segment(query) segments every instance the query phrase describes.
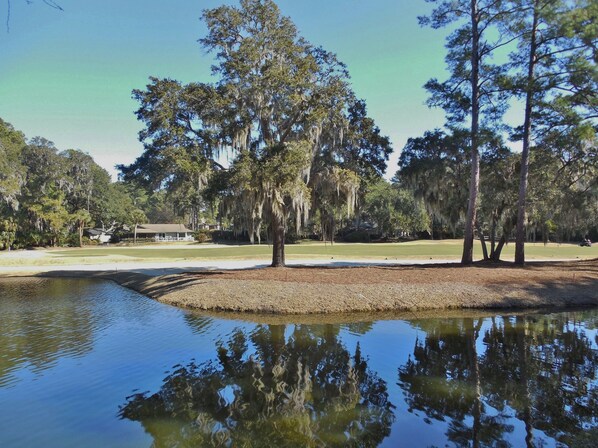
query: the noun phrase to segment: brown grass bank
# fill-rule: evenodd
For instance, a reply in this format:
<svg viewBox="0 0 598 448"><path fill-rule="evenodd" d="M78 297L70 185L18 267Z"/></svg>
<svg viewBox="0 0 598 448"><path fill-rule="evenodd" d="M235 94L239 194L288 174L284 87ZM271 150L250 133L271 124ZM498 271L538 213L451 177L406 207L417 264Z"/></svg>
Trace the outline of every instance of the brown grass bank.
<svg viewBox="0 0 598 448"><path fill-rule="evenodd" d="M507 309L597 306L598 302L598 260L591 261L534 263L522 268L507 264L479 264L469 267L450 265L346 267L298 267L278 269L267 268L244 270L197 272L152 277L134 273L83 273L87 277L92 276L110 279L167 304L188 308L215 311L287 314L314 314L325 313L413 311L451 309ZM43 274L71 276L78 274L64 273Z"/></svg>

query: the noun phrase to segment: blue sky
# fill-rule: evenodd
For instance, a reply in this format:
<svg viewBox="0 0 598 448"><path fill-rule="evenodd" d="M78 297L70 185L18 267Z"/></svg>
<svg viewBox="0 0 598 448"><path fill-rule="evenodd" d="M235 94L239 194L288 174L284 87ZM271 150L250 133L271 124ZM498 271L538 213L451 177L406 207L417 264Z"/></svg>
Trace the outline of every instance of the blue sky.
<svg viewBox="0 0 598 448"><path fill-rule="evenodd" d="M141 127L134 114L137 104L131 98L131 90L145 87L149 76L170 77L184 82L195 81L209 82L212 59L196 41L207 33L200 19L202 9L235 2L218 0L114 0L92 1L58 0L64 11L60 12L48 7L40 0L28 5L25 0L13 0L9 31L0 27L0 117L31 137L39 135L54 141L59 149L76 148L87 152L114 176L116 163L131 163L143 150L136 136ZM425 107L426 93L422 86L431 77L445 78L444 59L444 39L446 32L420 28L416 17L430 11L431 6L423 0L278 0L281 11L296 23L302 35L311 42L337 54L348 66L356 94L367 101L370 115L374 118L384 134L390 136L395 149L387 174L390 178L395 171L398 154L408 138L419 136L426 130L442 126L444 122L443 112ZM0 1L0 22L6 20L6 1Z"/></svg>

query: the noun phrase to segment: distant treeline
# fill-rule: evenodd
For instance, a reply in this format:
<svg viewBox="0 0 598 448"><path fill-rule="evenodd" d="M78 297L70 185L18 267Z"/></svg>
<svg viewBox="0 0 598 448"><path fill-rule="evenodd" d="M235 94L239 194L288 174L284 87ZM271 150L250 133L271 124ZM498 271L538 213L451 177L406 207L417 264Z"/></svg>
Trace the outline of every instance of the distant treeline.
<svg viewBox="0 0 598 448"><path fill-rule="evenodd" d="M171 207L167 206L162 193L148 196L146 192L121 182L112 182L109 173L97 164L90 155L82 151L71 149L59 151L50 140L38 137L27 140L24 134L0 118L0 249L64 245L79 245L85 241L82 229L93 226L128 234L128 228L152 219L158 222L172 222L175 218Z"/></svg>

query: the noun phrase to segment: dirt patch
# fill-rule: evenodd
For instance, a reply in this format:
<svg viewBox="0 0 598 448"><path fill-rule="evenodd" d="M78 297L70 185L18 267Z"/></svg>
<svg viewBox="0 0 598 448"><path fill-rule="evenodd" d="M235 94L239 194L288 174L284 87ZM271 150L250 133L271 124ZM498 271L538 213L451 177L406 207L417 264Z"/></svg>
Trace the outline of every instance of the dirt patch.
<svg viewBox="0 0 598 448"><path fill-rule="evenodd" d="M432 265L346 267L318 267L304 266L281 268L270 268L214 271L184 274L188 279L194 277L198 279L211 280L243 280L336 285L370 285L403 283L404 284L433 284L441 282L455 282L476 285L487 285L526 281L577 281L580 275L598 277L598 260L589 260L576 262L556 262L532 263L522 268L506 263L495 264L481 263L468 267L452 264Z"/></svg>
<svg viewBox="0 0 598 448"><path fill-rule="evenodd" d="M533 263L523 268L507 264L479 264L469 267L450 265L359 267L344 268L318 267L269 268L180 274L154 277L133 273L82 273L87 277L107 278L168 304L201 310L285 314L312 314L325 313L411 311L450 309L542 308L551 307L598 306L598 260L576 262ZM77 273L69 272L62 275L71 277Z"/></svg>

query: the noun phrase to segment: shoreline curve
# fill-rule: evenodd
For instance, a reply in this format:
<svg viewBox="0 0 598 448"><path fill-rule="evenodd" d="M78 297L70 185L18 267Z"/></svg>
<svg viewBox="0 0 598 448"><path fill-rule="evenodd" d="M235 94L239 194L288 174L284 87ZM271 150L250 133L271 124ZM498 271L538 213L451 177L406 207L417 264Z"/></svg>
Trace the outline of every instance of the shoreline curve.
<svg viewBox="0 0 598 448"><path fill-rule="evenodd" d="M305 266L301 267L206 271L154 276L134 272L118 271L58 271L42 273L36 276L53 277L97 278L112 281L166 304L200 311L280 315L318 315L348 313L412 312L451 310L474 310L564 308L598 306L598 259L573 262L551 262L533 263L520 268L509 263L492 264L480 263L465 267L452 264L343 267Z"/></svg>

